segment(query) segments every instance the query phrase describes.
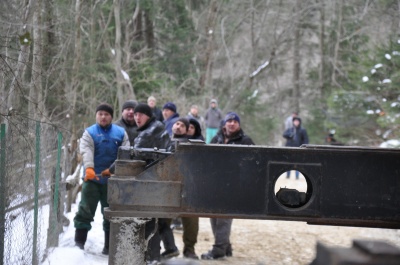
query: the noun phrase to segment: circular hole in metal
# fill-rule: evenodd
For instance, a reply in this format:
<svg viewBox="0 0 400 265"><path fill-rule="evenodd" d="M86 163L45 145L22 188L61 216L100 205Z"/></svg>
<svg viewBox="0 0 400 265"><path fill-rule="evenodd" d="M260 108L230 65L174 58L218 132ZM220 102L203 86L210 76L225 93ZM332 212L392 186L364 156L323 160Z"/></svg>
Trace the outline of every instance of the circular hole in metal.
<svg viewBox="0 0 400 265"><path fill-rule="evenodd" d="M312 192L312 188L310 183L307 179L302 172L295 170L291 170L283 173L279 176L275 183L274 191L276 198L280 204L286 207L293 208L297 208L301 207L306 204L309 200L311 196Z"/></svg>

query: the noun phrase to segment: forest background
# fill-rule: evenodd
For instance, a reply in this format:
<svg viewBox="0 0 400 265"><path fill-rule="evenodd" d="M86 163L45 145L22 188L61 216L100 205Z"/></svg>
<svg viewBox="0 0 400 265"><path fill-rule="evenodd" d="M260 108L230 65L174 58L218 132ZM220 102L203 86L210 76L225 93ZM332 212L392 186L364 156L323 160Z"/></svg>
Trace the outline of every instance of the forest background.
<svg viewBox="0 0 400 265"><path fill-rule="evenodd" d="M1 0L0 5L0 122L22 127L29 126L29 121L39 121L52 124L63 132L65 143L79 138L84 127L93 123L95 108L101 102L109 102L114 106L117 119L123 102L129 99L144 101L151 95L157 98L159 108L167 101L175 102L182 117L186 115L192 103L199 105L201 116L205 113L211 98L217 98L223 112L235 111L240 114L244 130L259 145L280 146L284 144L282 136L284 119L294 110L299 111L310 138L310 143L322 144L330 130L335 130L340 141L349 145L376 146L383 141L399 137L400 95L400 0L301 0L293 1L271 0L175 0L171 1L133 0Z"/></svg>

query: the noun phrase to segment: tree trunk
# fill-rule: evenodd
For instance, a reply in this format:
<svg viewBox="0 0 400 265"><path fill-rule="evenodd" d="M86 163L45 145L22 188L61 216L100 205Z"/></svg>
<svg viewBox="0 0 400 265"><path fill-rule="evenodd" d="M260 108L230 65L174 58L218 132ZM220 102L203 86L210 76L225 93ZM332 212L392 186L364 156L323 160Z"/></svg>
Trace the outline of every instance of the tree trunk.
<svg viewBox="0 0 400 265"><path fill-rule="evenodd" d="M332 71L331 80L332 84L336 85L336 86L340 87L340 85L337 81L336 79L336 75L338 67L339 53L340 47L341 31L342 33L341 27L342 29L343 15L343 0L338 0L336 8L337 16L337 22L336 37L334 49L334 52L332 60Z"/></svg>
<svg viewBox="0 0 400 265"><path fill-rule="evenodd" d="M300 64L301 60L300 52L301 36L301 16L302 18L301 9L301 0L297 0L295 8L295 20L296 18L294 33L294 37L293 60L293 96L291 100L292 104L291 105L294 110L299 111L300 109L300 82L301 84L300 76L301 68Z"/></svg>
<svg viewBox="0 0 400 265"><path fill-rule="evenodd" d="M204 69L199 79L200 91L204 91L205 89L209 89L212 81L212 68L213 60L214 38L214 31L217 19L218 9L217 2L216 0L212 0L209 8L207 21L206 32L207 40L204 58ZM215 95L209 95L212 97Z"/></svg>
<svg viewBox="0 0 400 265"><path fill-rule="evenodd" d="M319 75L318 86L320 99L325 99L325 85L324 87L325 81L325 56L326 58L325 49L325 0L316 0L317 4L319 4L320 18L320 23L319 40L320 60L319 71Z"/></svg>
<svg viewBox="0 0 400 265"><path fill-rule="evenodd" d="M120 0L114 0L114 8L115 30L115 55L114 66L116 74L117 90L117 95L119 106L121 106L126 100L131 99L135 99L135 95L129 77L124 77L123 72L122 65L121 67L122 57L121 40L122 36L121 32L120 9Z"/></svg>
<svg viewBox="0 0 400 265"><path fill-rule="evenodd" d="M38 120L45 115L43 94L42 81L43 74L42 61L43 52L42 33L41 27L42 23L42 0L37 0L36 4L34 8L33 21L33 32L32 36L34 41L33 42L33 51L32 67L30 88L29 97L28 109L30 114L33 114L33 119Z"/></svg>
<svg viewBox="0 0 400 265"><path fill-rule="evenodd" d="M18 56L18 60L10 86L8 91L8 95L6 96L7 100L7 105L6 109L9 110L11 109L18 110L20 106L19 95L15 92L19 89L22 89L23 83L22 78L24 75L29 58L30 54L31 34L30 36L29 30L31 27L31 20L33 12L33 8L32 8L35 4L35 0L30 0L25 6L22 13L24 14L23 21L22 31L20 36L22 35L26 36L25 39L29 42L20 43L20 51ZM7 119L6 122L7 125Z"/></svg>

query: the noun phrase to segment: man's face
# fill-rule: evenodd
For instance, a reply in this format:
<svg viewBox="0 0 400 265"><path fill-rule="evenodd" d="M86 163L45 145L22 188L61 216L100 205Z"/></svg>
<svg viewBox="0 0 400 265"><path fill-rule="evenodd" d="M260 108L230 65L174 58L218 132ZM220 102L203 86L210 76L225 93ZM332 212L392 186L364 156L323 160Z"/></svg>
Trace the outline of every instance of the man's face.
<svg viewBox="0 0 400 265"><path fill-rule="evenodd" d="M193 116L197 116L198 114L198 109L196 108L191 108L191 110L190 111Z"/></svg>
<svg viewBox="0 0 400 265"><path fill-rule="evenodd" d="M148 104L151 108L154 108L156 105L156 101L154 100L150 100L149 99Z"/></svg>
<svg viewBox="0 0 400 265"><path fill-rule="evenodd" d="M193 136L195 133L195 128L193 124L190 124L188 129L187 134L189 136Z"/></svg>
<svg viewBox="0 0 400 265"><path fill-rule="evenodd" d="M96 122L102 127L106 127L111 124L112 120L112 116L108 112L100 110L96 112Z"/></svg>
<svg viewBox="0 0 400 265"><path fill-rule="evenodd" d="M217 103L213 102L210 104L211 108L216 108L216 104Z"/></svg>
<svg viewBox="0 0 400 265"><path fill-rule="evenodd" d="M238 121L231 119L232 120L228 120L225 124L226 131L228 135L232 134L240 130L240 125Z"/></svg>
<svg viewBox="0 0 400 265"><path fill-rule="evenodd" d="M134 109L132 108L125 108L122 112L122 118L129 124L134 124L135 120L134 119Z"/></svg>
<svg viewBox="0 0 400 265"><path fill-rule="evenodd" d="M296 120L293 121L293 125L296 127L298 127L300 123L300 121L296 119Z"/></svg>
<svg viewBox="0 0 400 265"><path fill-rule="evenodd" d="M186 126L183 122L179 121L178 121L173 124L172 131L174 135L180 135L178 136L185 135L187 132L187 128Z"/></svg>
<svg viewBox="0 0 400 265"><path fill-rule="evenodd" d="M138 112L137 112L135 113L134 114L134 119L138 127L139 128L140 128L145 125L150 118L150 117L142 113Z"/></svg>
<svg viewBox="0 0 400 265"><path fill-rule="evenodd" d="M171 110L166 108L164 110L163 108L162 114L165 120L166 120L174 114L175 113Z"/></svg>

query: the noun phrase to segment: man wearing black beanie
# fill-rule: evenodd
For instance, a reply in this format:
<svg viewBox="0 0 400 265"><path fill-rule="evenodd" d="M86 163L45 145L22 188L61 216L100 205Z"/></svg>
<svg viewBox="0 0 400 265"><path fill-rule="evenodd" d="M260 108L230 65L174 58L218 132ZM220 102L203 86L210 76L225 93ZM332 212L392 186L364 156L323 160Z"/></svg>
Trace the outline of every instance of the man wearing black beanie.
<svg viewBox="0 0 400 265"><path fill-rule="evenodd" d="M139 104L135 101L133 100L129 100L123 103L122 110L121 119L115 122L115 124L124 128L128 135L131 146L133 146L134 140L137 136L138 135L136 121L135 123L134 116L134 111L135 107Z"/></svg>
<svg viewBox="0 0 400 265"><path fill-rule="evenodd" d="M164 124L156 119L153 115L150 107L146 104L140 103L135 107L134 112L134 118L136 123L138 127L138 135L134 141L134 148L151 148L166 149L168 146L170 141L168 133L165 130ZM146 241L150 235L154 233L148 242L147 253L146 258L148 262L160 261L160 236L156 227L156 219L152 217L151 221L147 222L145 226L145 235ZM152 162L151 160L146 160L148 164Z"/></svg>
<svg viewBox="0 0 400 265"><path fill-rule="evenodd" d="M113 110L112 106L106 103L101 103L96 109L96 123L91 126L86 128L80 140L80 150L85 171L84 181L82 185L81 200L74 220L75 234L75 245L81 249L84 249L88 233L92 229L91 222L93 220L99 201L101 205L101 211L103 214L103 208L108 207L107 196L107 189L108 179L110 175L109 167L113 164L117 157L118 149L121 146L129 146L128 136L124 129L119 126L112 124ZM103 218L104 242L104 247L102 253L108 255L109 247L110 223L106 218ZM105 141L105 139L113 139L113 141Z"/></svg>

